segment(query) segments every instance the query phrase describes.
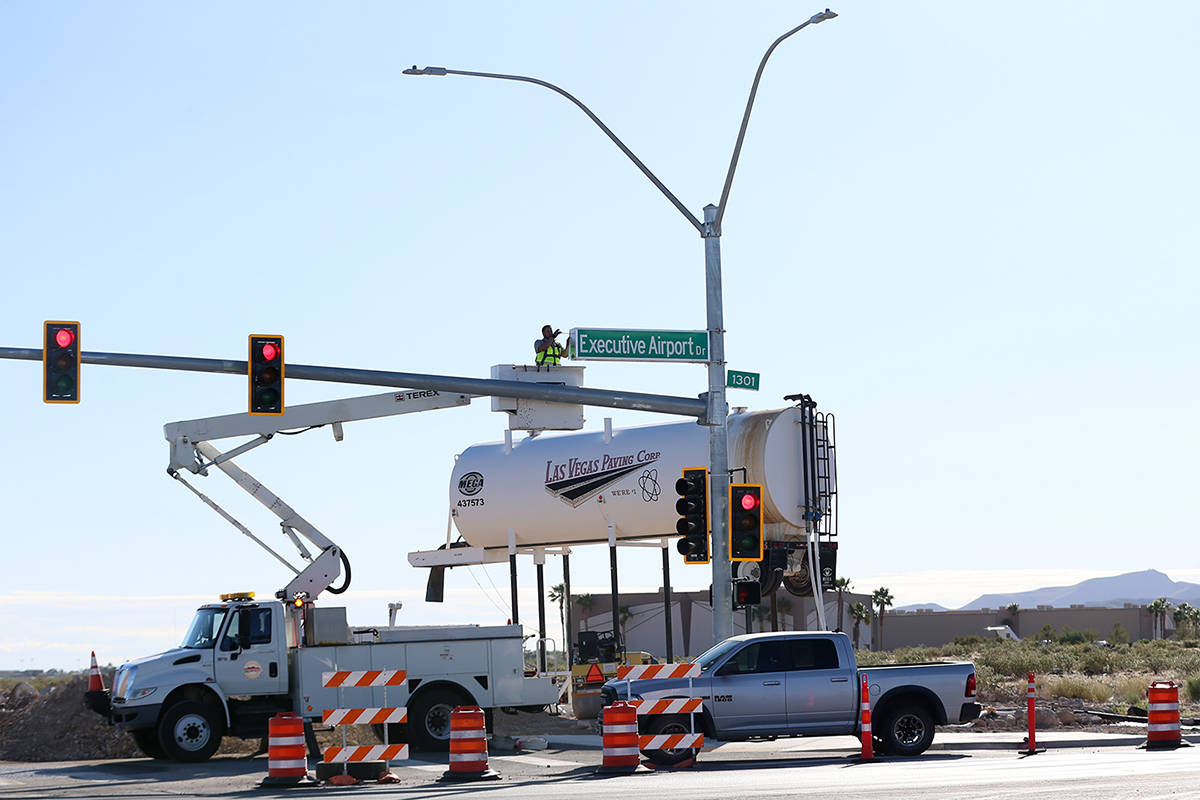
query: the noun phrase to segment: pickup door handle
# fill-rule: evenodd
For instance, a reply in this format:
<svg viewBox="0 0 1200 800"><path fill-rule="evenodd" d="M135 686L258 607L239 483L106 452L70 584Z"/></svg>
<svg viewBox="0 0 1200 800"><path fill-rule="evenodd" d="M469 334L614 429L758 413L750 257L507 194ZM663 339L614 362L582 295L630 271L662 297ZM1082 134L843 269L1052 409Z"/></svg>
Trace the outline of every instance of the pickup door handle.
<svg viewBox="0 0 1200 800"><path fill-rule="evenodd" d="M835 677L830 679L832 683L833 682L848 682L849 679L846 677Z"/></svg>
<svg viewBox="0 0 1200 800"><path fill-rule="evenodd" d="M780 681L776 680L772 680L768 681L763 681L762 685L767 686L775 686L780 685Z"/></svg>

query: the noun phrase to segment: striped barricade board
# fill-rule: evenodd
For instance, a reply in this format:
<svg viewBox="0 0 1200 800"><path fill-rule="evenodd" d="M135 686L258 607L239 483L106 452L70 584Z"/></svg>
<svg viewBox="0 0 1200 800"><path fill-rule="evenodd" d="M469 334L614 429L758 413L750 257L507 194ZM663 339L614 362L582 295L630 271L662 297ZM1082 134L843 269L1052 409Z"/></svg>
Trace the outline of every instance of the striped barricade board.
<svg viewBox="0 0 1200 800"><path fill-rule="evenodd" d="M407 719L407 707L383 707L381 708L359 708L327 709L322 712L322 723L329 725L406 723Z"/></svg>
<svg viewBox="0 0 1200 800"><path fill-rule="evenodd" d="M407 676L405 670L347 670L343 671L322 672L322 686L327 688L336 687L381 687L400 686L405 683Z"/></svg>
<svg viewBox="0 0 1200 800"><path fill-rule="evenodd" d="M638 715L655 714L670 714L699 712L702 707L702 698L673 698L654 701L638 700L628 701L636 706Z"/></svg>
<svg viewBox="0 0 1200 800"><path fill-rule="evenodd" d="M704 745L704 735L700 733L681 733L677 734L639 735L639 749L645 750L703 749Z"/></svg>
<svg viewBox="0 0 1200 800"><path fill-rule="evenodd" d="M342 763L366 761L384 761L407 760L409 748L407 744L389 745L337 746L326 748L323 752L324 763Z"/></svg>
<svg viewBox="0 0 1200 800"><path fill-rule="evenodd" d="M636 680L658 678L695 678L700 676L701 672L699 664L693 663L685 663L681 664L639 665L620 666L617 670L618 679Z"/></svg>

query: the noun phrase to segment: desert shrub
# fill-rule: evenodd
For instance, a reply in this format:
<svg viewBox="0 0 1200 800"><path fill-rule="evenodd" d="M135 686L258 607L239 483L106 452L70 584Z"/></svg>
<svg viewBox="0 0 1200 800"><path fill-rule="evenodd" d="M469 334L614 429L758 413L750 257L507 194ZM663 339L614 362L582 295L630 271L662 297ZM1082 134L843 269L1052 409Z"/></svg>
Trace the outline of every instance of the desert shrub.
<svg viewBox="0 0 1200 800"><path fill-rule="evenodd" d="M1089 675L1111 673L1113 669L1111 651L1092 645L1086 645L1077 653L1077 669Z"/></svg>
<svg viewBox="0 0 1200 800"><path fill-rule="evenodd" d="M1200 701L1200 675L1186 679L1186 691L1189 698L1194 701Z"/></svg>
<svg viewBox="0 0 1200 800"><path fill-rule="evenodd" d="M1117 644L1129 644L1131 640L1128 630L1119 622L1114 624L1109 638L1112 643Z"/></svg>
<svg viewBox="0 0 1200 800"><path fill-rule="evenodd" d="M1112 694L1110 688L1103 682L1091 678L1074 676L1054 676L1047 679L1039 693L1049 697L1058 697L1075 698L1097 703L1108 701Z"/></svg>
<svg viewBox="0 0 1200 800"><path fill-rule="evenodd" d="M1147 696L1147 690L1150 680L1147 676L1135 676L1118 679L1112 682L1113 695L1114 699L1125 705L1139 705L1144 702Z"/></svg>

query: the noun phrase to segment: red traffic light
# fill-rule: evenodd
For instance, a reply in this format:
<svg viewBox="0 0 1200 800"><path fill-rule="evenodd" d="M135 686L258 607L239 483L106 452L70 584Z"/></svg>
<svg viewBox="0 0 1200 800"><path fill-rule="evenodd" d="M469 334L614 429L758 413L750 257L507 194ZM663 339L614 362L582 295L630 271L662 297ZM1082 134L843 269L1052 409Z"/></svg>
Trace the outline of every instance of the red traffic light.
<svg viewBox="0 0 1200 800"><path fill-rule="evenodd" d="M69 328L60 328L55 334L55 341L58 347L64 348L68 347L74 342L75 338L74 334Z"/></svg>
<svg viewBox="0 0 1200 800"><path fill-rule="evenodd" d="M273 361L279 355L279 348L272 342L263 343L261 351L263 359L267 361Z"/></svg>
<svg viewBox="0 0 1200 800"><path fill-rule="evenodd" d="M757 495L748 493L742 495L740 502L742 509L746 511L752 511L759 506L759 499Z"/></svg>

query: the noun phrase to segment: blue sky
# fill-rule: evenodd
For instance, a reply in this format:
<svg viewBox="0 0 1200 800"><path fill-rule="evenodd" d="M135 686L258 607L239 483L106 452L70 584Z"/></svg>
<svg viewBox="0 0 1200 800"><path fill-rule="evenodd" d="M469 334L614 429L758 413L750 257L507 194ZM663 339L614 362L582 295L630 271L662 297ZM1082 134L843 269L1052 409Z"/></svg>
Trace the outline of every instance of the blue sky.
<svg viewBox="0 0 1200 800"><path fill-rule="evenodd" d="M43 319L80 319L85 349L243 359L247 333L283 332L291 362L486 377L491 364L523 361L540 325L699 329L704 327L703 248L694 230L576 107L538 87L474 79L403 77L410 64L533 75L558 84L586 102L695 213L718 198L750 82L767 45L820 8L784 3L100 4L0 4L0 346L38 347ZM1192 2L1017 5L857 2L780 46L765 72L726 216L722 243L728 366L762 373L761 392L730 392L731 404L778 408L785 393L808 392L839 418L840 571L866 591L886 580L899 601L959 605L980 593L1153 567L1180 579L1200 579L1196 516L1196 227L1200 178L1194 81L1200 12ZM86 367L79 406L43 406L37 363L0 362L0 498L8 568L0 597L0 666L85 666L88 649L115 663L176 641L194 604L235 588L270 593L287 579L278 565L167 478L163 422L243 410L244 378ZM422 603L424 577L404 557L445 540L447 481L455 453L501 435L504 421L479 400L470 408L350 425L339 445L325 431L270 444L240 462L342 545L355 563L351 619L381 621L389 600L405 600L407 622L504 621L507 577L503 568L450 572L447 608ZM587 385L692 396L706 386L701 366L589 365ZM607 589L607 553L594 548L572 560L577 589ZM657 553L622 552L623 584L658 587ZM281 545L274 522L211 478L203 485ZM373 389L289 382L289 403L368 393ZM647 415L588 409L588 425L645 423ZM704 570L676 568L679 588L707 586Z"/></svg>

